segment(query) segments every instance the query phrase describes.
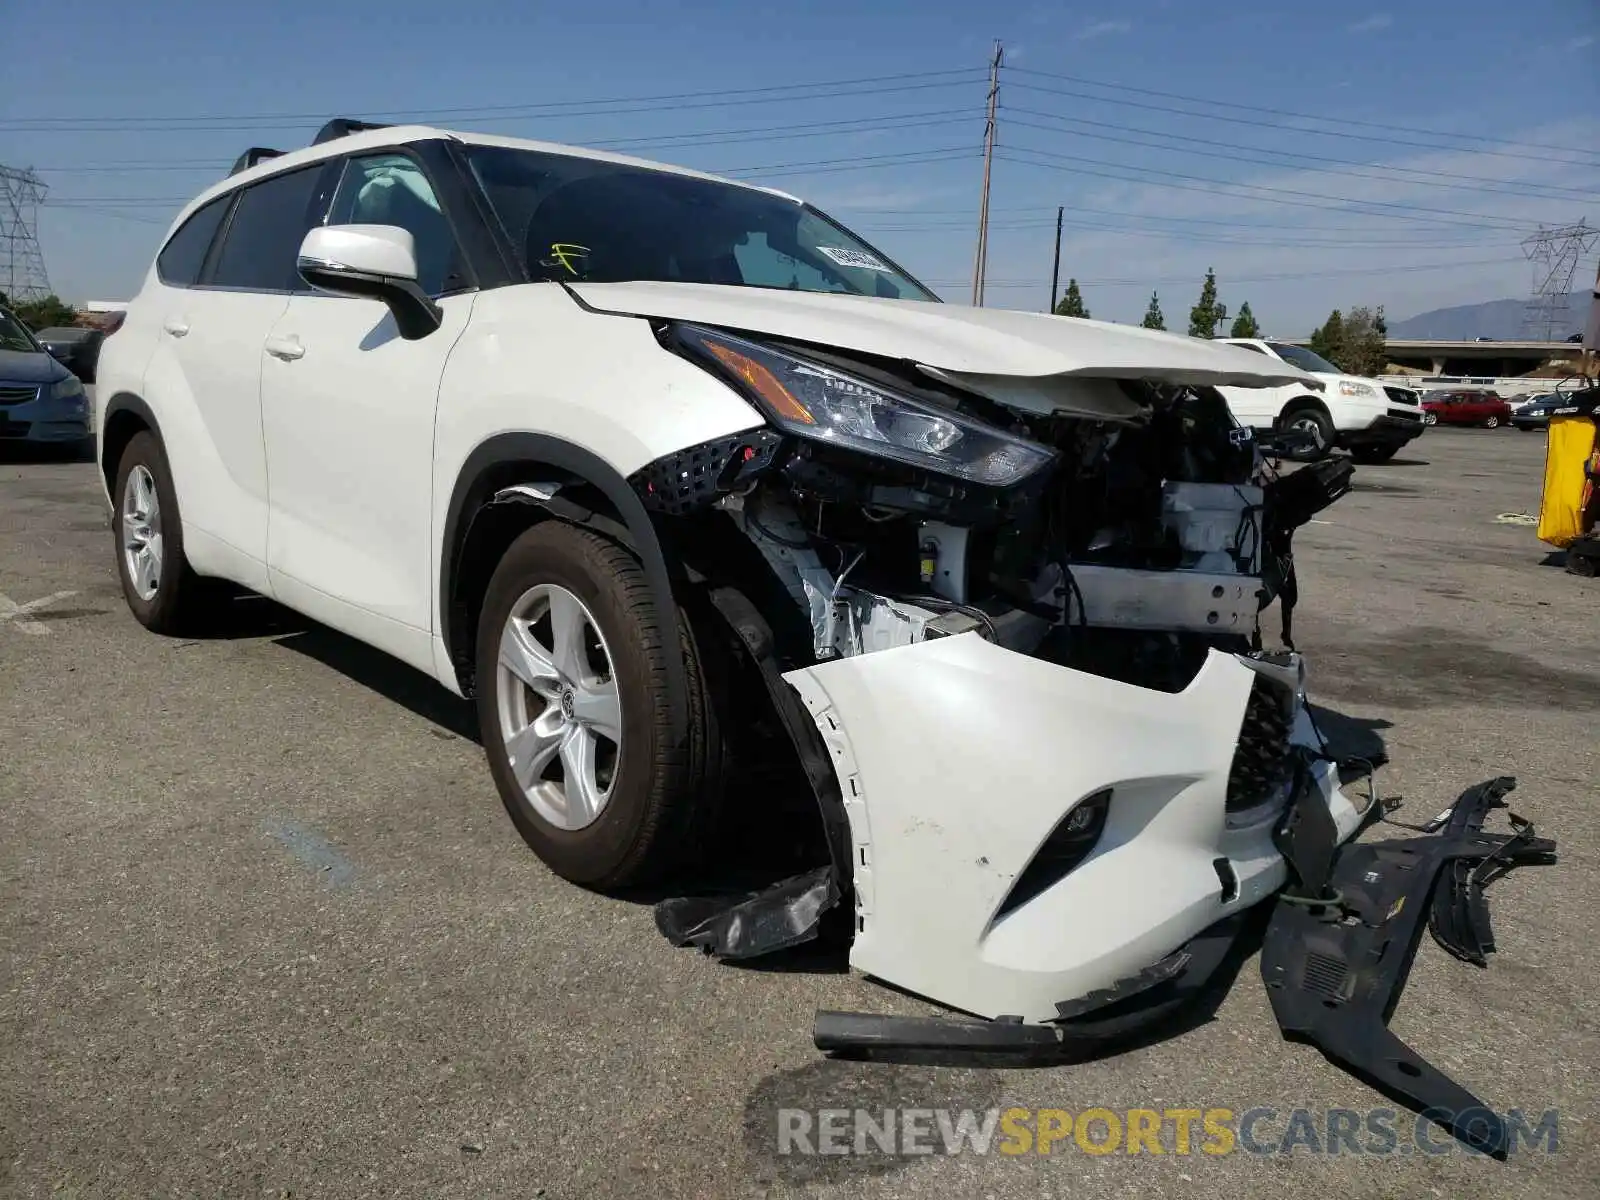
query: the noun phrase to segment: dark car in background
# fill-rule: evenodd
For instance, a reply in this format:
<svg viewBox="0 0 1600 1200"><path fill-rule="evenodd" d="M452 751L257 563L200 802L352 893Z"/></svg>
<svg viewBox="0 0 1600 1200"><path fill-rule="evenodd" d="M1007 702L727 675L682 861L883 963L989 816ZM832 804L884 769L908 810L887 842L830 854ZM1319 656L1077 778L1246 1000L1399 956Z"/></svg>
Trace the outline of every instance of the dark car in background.
<svg viewBox="0 0 1600 1200"><path fill-rule="evenodd" d="M1524 431L1534 431L1548 427L1552 415L1565 408L1571 407L1578 402L1578 398L1592 390L1580 381L1577 386L1535 396L1527 404L1516 407L1511 418L1511 424Z"/></svg>
<svg viewBox="0 0 1600 1200"><path fill-rule="evenodd" d="M0 306L0 445L17 441L81 447L91 434L90 411L83 383L68 368L46 351L20 320L8 310Z"/></svg>
<svg viewBox="0 0 1600 1200"><path fill-rule="evenodd" d="M1497 392L1487 389L1458 389L1428 393L1422 401L1424 423L1429 425L1440 424L1466 425L1494 428L1507 424L1513 415L1510 406Z"/></svg>
<svg viewBox="0 0 1600 1200"><path fill-rule="evenodd" d="M35 333L36 340L53 356L62 363L85 384L94 384L96 366L105 333L103 329L86 327L52 327Z"/></svg>

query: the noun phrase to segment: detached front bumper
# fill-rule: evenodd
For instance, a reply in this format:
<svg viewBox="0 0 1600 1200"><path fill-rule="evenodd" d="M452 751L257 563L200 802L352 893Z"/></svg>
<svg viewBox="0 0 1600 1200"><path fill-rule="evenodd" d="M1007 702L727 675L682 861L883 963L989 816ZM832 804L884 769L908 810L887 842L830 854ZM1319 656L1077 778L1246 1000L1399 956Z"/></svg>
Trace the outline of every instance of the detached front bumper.
<svg viewBox="0 0 1600 1200"><path fill-rule="evenodd" d="M1297 690L1281 670L1215 651L1186 690L1173 694L1132 686L1013 652L967 634L819 664L784 675L806 703L833 760L848 818L856 912L851 964L872 976L971 1014L1036 1022L1060 1019L1063 1005L1125 984L1228 917L1269 897L1285 883L1287 866L1273 842L1273 826L1290 799L1285 787L1229 812L1229 783L1254 685ZM1100 838L1081 861L1038 891L1037 874L1020 903L1013 889L1074 808L1110 791ZM1296 700L1290 742L1311 750L1305 770L1342 843L1357 830L1363 811L1344 795L1303 705Z"/></svg>

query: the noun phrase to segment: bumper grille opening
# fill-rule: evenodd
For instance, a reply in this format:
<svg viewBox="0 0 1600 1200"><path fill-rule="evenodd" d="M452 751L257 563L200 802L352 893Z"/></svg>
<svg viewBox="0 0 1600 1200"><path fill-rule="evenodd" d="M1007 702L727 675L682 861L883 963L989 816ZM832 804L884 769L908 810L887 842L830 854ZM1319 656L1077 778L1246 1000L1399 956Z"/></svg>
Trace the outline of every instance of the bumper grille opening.
<svg viewBox="0 0 1600 1200"><path fill-rule="evenodd" d="M1064 816L1014 882L1010 891L995 913L996 920L1027 903L1075 869L1093 850L1103 832L1112 794L1110 788L1087 797Z"/></svg>
<svg viewBox="0 0 1600 1200"><path fill-rule="evenodd" d="M1256 807L1280 792L1291 777L1293 766L1290 754L1290 735L1293 723L1289 704L1281 688L1259 677L1252 684L1228 780L1225 807L1228 813L1239 813Z"/></svg>

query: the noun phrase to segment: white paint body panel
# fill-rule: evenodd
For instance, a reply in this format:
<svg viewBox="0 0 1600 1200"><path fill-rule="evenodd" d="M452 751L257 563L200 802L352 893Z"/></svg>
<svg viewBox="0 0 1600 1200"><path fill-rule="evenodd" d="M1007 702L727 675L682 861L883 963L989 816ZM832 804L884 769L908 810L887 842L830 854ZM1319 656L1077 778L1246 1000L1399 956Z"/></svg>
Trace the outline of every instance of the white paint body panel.
<svg viewBox="0 0 1600 1200"><path fill-rule="evenodd" d="M469 294L441 300L442 326L423 340L401 339L387 307L377 300L316 294L294 295L272 330L271 340L300 348L302 356L288 360L267 355L263 372L263 419L271 497L267 557L275 591L284 602L431 672L434 595L431 476L438 391L454 346L469 323L477 297Z"/></svg>
<svg viewBox="0 0 1600 1200"><path fill-rule="evenodd" d="M1019 655L968 634L799 669L786 675L815 718L839 774L851 828L859 921L850 963L862 971L952 1007L989 1017L1053 1018L1056 1004L1136 974L1236 909L1258 903L1284 883L1286 867L1271 841L1271 816L1251 828L1229 829L1224 813L1226 782L1254 671L1235 658L1214 651L1188 690L1174 695L1139 688ZM1104 788L1115 789L1105 832L1089 859L1043 893L995 922L991 918L1040 844L1072 807ZM1339 792L1329 763L1317 777L1343 839L1354 833L1358 810ZM1224 905L1213 860L1227 856L1239 880L1239 896ZM1297 736L1315 737L1303 721Z"/></svg>

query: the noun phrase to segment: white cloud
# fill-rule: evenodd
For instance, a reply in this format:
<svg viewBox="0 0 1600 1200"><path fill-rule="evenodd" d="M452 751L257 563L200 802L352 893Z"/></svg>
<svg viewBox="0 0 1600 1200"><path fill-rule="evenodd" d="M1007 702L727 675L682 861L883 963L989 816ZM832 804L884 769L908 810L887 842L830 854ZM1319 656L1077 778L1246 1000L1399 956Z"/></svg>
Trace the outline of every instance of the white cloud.
<svg viewBox="0 0 1600 1200"><path fill-rule="evenodd" d="M1569 49L1575 52L1583 50L1588 48L1594 44L1596 39L1593 35L1586 35L1573 40L1569 45Z"/></svg>
<svg viewBox="0 0 1600 1200"><path fill-rule="evenodd" d="M1393 25L1393 15L1386 13L1376 13L1348 26L1348 32L1358 34L1376 32L1387 29Z"/></svg>
<svg viewBox="0 0 1600 1200"><path fill-rule="evenodd" d="M1088 24L1077 34L1077 40L1088 40L1105 36L1130 33L1131 29L1131 23L1124 20L1103 20Z"/></svg>

